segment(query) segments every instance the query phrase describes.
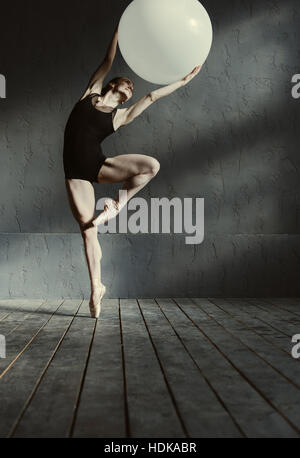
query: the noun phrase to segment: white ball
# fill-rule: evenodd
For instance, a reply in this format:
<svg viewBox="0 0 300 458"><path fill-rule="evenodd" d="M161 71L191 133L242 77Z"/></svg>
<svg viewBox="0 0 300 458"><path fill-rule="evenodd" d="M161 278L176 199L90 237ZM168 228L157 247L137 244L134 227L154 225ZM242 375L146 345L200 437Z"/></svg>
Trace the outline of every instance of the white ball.
<svg viewBox="0 0 300 458"><path fill-rule="evenodd" d="M212 26L208 13L198 0L133 0L125 10L119 23L118 36L119 45L122 56L132 70L139 76L149 82L162 85L172 83L180 79L189 73L198 65L203 64L207 57L211 48L213 35Z"/></svg>

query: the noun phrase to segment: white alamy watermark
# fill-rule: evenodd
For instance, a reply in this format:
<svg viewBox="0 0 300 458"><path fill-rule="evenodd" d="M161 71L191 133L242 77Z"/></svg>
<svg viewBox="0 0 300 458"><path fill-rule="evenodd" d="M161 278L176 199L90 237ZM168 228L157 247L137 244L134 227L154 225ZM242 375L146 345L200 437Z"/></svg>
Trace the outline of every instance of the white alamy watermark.
<svg viewBox="0 0 300 458"><path fill-rule="evenodd" d="M300 357L300 334L295 334L292 338L291 342L295 344L292 348L291 353L291 354L294 359L299 359Z"/></svg>
<svg viewBox="0 0 300 458"><path fill-rule="evenodd" d="M5 336L0 334L0 358L6 358L6 341Z"/></svg>
<svg viewBox="0 0 300 458"><path fill-rule="evenodd" d="M172 233L189 235L185 237L185 244L199 244L203 242L204 238L204 198L180 198L176 197L169 199L165 197L161 198L151 198L149 203L146 199L140 197L136 197L129 200L126 205L122 208L118 216L118 231L116 218L110 219L107 223L98 226L98 232L103 234L108 233L127 233L136 234L141 233L145 234L149 233L154 234L167 234ZM97 201L96 210L103 210L106 198L102 198ZM125 201L127 190L119 190L119 202ZM129 215L128 212L134 212Z"/></svg>
<svg viewBox="0 0 300 458"><path fill-rule="evenodd" d="M0 74L0 98L6 98L6 79L4 75Z"/></svg>
<svg viewBox="0 0 300 458"><path fill-rule="evenodd" d="M292 89L292 97L295 99L299 99L300 97L300 74L294 74L291 81L294 85L295 84Z"/></svg>

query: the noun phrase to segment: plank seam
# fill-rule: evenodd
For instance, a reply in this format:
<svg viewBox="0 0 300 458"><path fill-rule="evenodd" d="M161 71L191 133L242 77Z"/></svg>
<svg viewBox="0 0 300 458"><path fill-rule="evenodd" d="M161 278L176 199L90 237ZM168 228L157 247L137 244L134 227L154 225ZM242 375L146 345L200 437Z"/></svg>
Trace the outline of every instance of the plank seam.
<svg viewBox="0 0 300 458"><path fill-rule="evenodd" d="M130 419L129 415L128 400L127 390L126 369L125 355L124 348L124 343L123 336L122 323L121 310L120 299L119 297L118 302L119 323L120 329L121 349L122 359L123 382L124 400L124 405L125 425L126 437L131 439Z"/></svg>
<svg viewBox="0 0 300 458"><path fill-rule="evenodd" d="M185 435L189 438L190 436L184 422L179 409L177 405L176 399L168 380L161 361L157 350L153 340L149 329L147 324L143 313L138 299L136 299L145 326L151 343L158 362L163 376L168 390L175 410L179 420L182 428Z"/></svg>

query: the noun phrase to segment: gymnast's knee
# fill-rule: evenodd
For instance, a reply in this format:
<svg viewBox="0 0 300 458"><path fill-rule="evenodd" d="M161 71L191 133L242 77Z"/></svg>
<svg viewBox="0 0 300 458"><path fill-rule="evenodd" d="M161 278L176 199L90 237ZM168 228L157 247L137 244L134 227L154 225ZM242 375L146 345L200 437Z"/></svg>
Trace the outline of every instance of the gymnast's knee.
<svg viewBox="0 0 300 458"><path fill-rule="evenodd" d="M157 159L153 158L152 159L150 164L150 168L149 172L152 176L156 176L160 169L160 163Z"/></svg>
<svg viewBox="0 0 300 458"><path fill-rule="evenodd" d="M97 237L97 227L94 226L92 222L93 221L91 221L87 223L79 222L79 225L82 237L85 241L89 241L95 239L93 238Z"/></svg>

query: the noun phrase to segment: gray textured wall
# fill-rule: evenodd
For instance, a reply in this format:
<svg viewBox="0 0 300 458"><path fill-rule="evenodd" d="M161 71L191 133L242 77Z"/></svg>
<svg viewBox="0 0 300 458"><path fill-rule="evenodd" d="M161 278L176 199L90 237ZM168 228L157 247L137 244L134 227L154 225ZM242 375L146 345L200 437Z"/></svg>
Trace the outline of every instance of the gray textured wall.
<svg viewBox="0 0 300 458"><path fill-rule="evenodd" d="M298 295L300 264L299 119L300 101L291 98L291 76L299 72L299 42L300 16L297 0L208 0L202 2L211 16L214 28L213 48L204 68L192 83L153 105L131 124L105 140L104 149L108 156L125 153L153 154L162 164L158 176L140 193L139 197L203 197L205 201L205 240L200 246L184 245L184 235L101 235L103 282L108 285L107 297L199 296L206 295ZM20 1L16 3L8 2L1 6L2 25L0 31L0 72L7 78L7 99L0 101L0 252L1 258L0 297L75 297L88 294L89 285L80 234L68 207L62 167L62 142L64 125L70 110L84 89L90 75L104 56L114 29L129 0L85 0L41 2L37 0ZM133 75L118 51L110 76L127 75L136 83L133 102L155 87ZM95 186L97 197L115 194L117 187L103 184Z"/></svg>

